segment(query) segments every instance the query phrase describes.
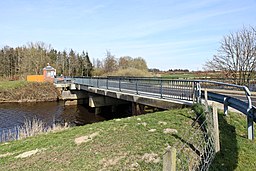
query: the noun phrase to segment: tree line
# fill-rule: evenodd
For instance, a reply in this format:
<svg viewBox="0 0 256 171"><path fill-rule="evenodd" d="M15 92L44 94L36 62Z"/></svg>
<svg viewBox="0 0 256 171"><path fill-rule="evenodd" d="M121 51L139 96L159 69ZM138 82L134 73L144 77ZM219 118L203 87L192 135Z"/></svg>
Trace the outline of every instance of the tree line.
<svg viewBox="0 0 256 171"><path fill-rule="evenodd" d="M13 79L24 78L28 75L41 75L43 68L49 64L56 69L56 75L73 76L106 76L110 75L115 76L149 76L148 68L145 60L140 57L134 58L127 56L116 58L110 51L106 51L105 58L101 59L93 59L93 64L91 61L87 52L77 53L72 49L68 50L58 51L47 44L43 42L39 42L33 43L31 42L26 45L19 47L14 48L9 46L4 46L0 51L0 77L5 78Z"/></svg>
<svg viewBox="0 0 256 171"><path fill-rule="evenodd" d="M145 76L149 76L148 67L146 61L141 57L137 57L133 58L129 56L124 56L117 58L113 55L112 55L110 51L106 51L106 56L103 60L97 59L93 60L93 64L94 68L92 72L94 76L141 76L139 77Z"/></svg>
<svg viewBox="0 0 256 171"><path fill-rule="evenodd" d="M29 43L21 47L17 47L15 48L7 46L3 47L0 51L0 77L11 78L24 77L27 75L35 75L42 74L42 70L48 63L56 69L57 75L76 76L90 76L92 69L92 64L89 58L88 53L83 51L81 54L77 53L72 49L68 50L58 51L50 46L42 42L38 42L34 43Z"/></svg>

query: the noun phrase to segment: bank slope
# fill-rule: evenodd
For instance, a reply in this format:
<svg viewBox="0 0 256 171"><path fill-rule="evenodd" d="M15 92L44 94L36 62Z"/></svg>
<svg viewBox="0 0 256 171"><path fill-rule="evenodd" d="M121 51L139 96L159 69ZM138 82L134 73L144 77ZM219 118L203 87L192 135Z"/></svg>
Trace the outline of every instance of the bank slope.
<svg viewBox="0 0 256 171"><path fill-rule="evenodd" d="M192 127L196 114L190 109L181 109L154 113L133 117L102 122L68 129L61 132L51 133L4 144L0 144L0 170L162 170L162 156L168 144L171 146L181 141L185 142L190 138L187 132L194 129ZM221 144L222 152L216 156L212 170L225 170L229 167L233 170L253 170L255 163L243 163L243 159L254 158L256 146L255 141L250 141L245 138L244 122L245 118L236 114L232 114L230 118L225 118L220 114L220 125L221 129L230 130L226 132L221 131ZM226 147L225 141L233 141L230 145L230 149ZM225 160L230 156L231 160ZM234 157L236 162L231 161ZM232 149L236 151L231 153Z"/></svg>
<svg viewBox="0 0 256 171"><path fill-rule="evenodd" d="M0 84L0 103L9 102L28 102L49 101L55 101L58 99L59 93L58 91L52 83L45 82L45 83L30 82L24 81L1 81Z"/></svg>

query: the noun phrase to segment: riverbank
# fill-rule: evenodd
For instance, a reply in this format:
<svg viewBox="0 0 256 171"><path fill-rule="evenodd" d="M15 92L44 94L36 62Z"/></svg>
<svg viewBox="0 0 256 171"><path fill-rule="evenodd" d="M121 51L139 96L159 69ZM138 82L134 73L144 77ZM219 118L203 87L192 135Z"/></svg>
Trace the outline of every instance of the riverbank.
<svg viewBox="0 0 256 171"><path fill-rule="evenodd" d="M19 81L1 81L0 84L0 103L13 102L32 102L53 101L57 101L59 97L59 93L58 91L52 83L39 83L35 82Z"/></svg>
<svg viewBox="0 0 256 171"><path fill-rule="evenodd" d="M93 170L142 170L162 170L163 155L168 144L173 147L177 143L189 142L188 130L194 131L192 127L196 114L190 108L185 109L173 110L120 119L118 119L77 127L73 127L63 131L55 133L50 133L28 138L23 140L0 144L0 170ZM219 114L221 150L217 155L210 170L254 170L256 167L255 159L256 145L256 141L247 140L245 128L246 120L244 116L236 113L231 113L225 118L223 114ZM192 149L188 148L188 152ZM199 142L199 139L194 140ZM189 144L193 147L193 144Z"/></svg>

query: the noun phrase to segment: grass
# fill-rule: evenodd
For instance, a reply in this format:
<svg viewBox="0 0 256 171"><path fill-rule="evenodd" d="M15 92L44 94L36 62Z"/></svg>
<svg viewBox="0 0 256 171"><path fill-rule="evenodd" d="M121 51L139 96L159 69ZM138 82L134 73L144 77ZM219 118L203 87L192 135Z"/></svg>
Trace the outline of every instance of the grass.
<svg viewBox="0 0 256 171"><path fill-rule="evenodd" d="M173 73L175 74L169 74L167 75L163 74L162 76L163 78L174 79L181 79L179 78L184 79L192 79L198 76L194 75L196 74L190 73L185 73L179 74Z"/></svg>
<svg viewBox="0 0 256 171"><path fill-rule="evenodd" d="M0 91L3 90L10 90L18 88L26 85L27 84L29 83L27 81L19 80L17 81L0 81Z"/></svg>
<svg viewBox="0 0 256 171"><path fill-rule="evenodd" d="M191 127L196 114L190 109L180 109L178 110L164 111L145 115L96 123L79 127L74 127L60 132L44 134L13 142L0 144L0 170L93 170L162 170L162 156L168 144L173 147L177 142L189 140L189 136L186 136L189 129L193 131ZM227 116L219 115L221 151L217 153L210 170L254 170L256 167L256 141L247 140L246 135L246 120L244 116L236 113L231 113ZM17 156L33 150L38 152L28 157L21 158L17 158ZM163 131L167 128L177 129L178 134L164 134ZM148 131L154 129L156 131Z"/></svg>
<svg viewBox="0 0 256 171"><path fill-rule="evenodd" d="M229 170L238 170L254 171L256 167L256 140L251 141L247 139L247 133L246 118L244 115L236 113L231 113L227 116L225 116L220 112L219 117L220 138L221 150L216 155L214 160L211 166L210 171Z"/></svg>
<svg viewBox="0 0 256 171"><path fill-rule="evenodd" d="M183 109L181 110L176 110L160 112L123 119L117 119L78 127L74 127L64 131L55 133L51 133L44 135L40 135L22 140L12 142L5 144L0 144L0 170L162 170L162 156L168 144L172 146L179 141L174 135L162 133L167 128L177 129L177 134L183 141L189 138L184 136L189 128L190 130L192 121L191 117L196 115L189 109ZM42 151L26 158L14 158L18 155L36 149ZM86 141L78 145L75 141L84 140Z"/></svg>

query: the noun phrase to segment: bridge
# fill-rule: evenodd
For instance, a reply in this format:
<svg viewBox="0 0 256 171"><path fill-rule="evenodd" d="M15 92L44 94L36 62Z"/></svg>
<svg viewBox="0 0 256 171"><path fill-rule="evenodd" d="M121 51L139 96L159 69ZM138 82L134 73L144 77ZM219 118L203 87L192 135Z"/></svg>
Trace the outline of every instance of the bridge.
<svg viewBox="0 0 256 171"><path fill-rule="evenodd" d="M103 105L109 105L112 103L120 103L123 101L128 101L137 104L147 105L164 109L169 109L176 105L184 105L189 106L195 103L201 103L205 101L216 102L223 104L224 110L224 114L227 115L229 107L243 113L247 119L247 125L248 139L254 139L254 133L253 122L256 122L256 108L253 104L255 100L251 98L251 93L247 87L238 85L206 80L174 80L159 78L147 78L125 77L105 77L107 78L99 77L80 77L75 78L66 78L61 81L58 77L55 81L57 87L68 87L72 90L83 90L95 95L100 95L100 99L96 96L89 96L89 102L91 107L95 107Z"/></svg>

